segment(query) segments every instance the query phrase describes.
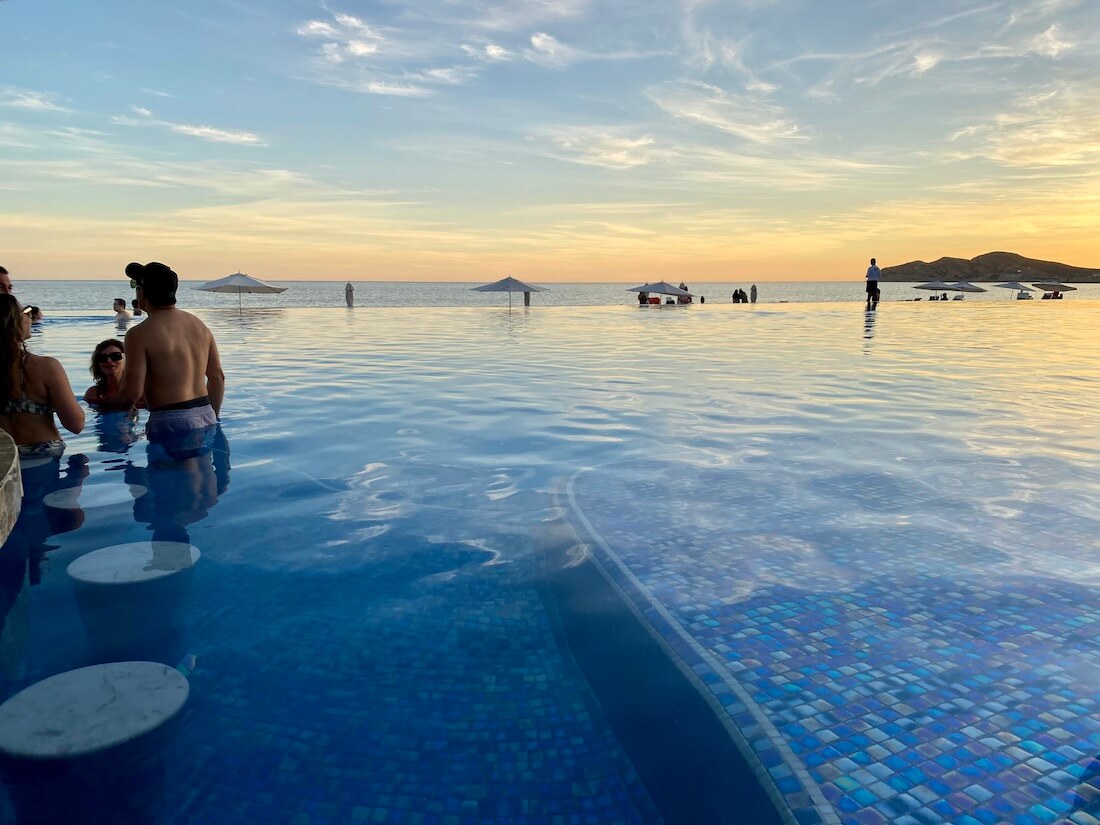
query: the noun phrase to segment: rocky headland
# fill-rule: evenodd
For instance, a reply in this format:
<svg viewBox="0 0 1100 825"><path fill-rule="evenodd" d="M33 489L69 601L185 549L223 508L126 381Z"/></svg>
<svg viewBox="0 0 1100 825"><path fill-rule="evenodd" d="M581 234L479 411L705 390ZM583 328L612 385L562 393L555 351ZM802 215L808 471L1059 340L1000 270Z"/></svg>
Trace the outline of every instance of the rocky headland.
<svg viewBox="0 0 1100 825"><path fill-rule="evenodd" d="M1026 282L1100 283L1100 270L1076 267L1061 263L1028 258L1014 253L997 251L984 254L968 260L959 258L943 257L932 262L914 261L882 269L881 280L888 282L920 282L938 280L949 282L963 280L975 282L1008 281L1016 280Z"/></svg>

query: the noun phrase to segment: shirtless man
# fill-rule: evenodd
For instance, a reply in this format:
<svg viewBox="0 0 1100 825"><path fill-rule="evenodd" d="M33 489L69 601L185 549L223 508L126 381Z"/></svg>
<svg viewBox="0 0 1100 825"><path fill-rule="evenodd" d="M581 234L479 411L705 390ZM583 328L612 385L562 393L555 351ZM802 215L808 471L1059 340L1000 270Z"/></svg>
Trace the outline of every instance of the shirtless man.
<svg viewBox="0 0 1100 825"><path fill-rule="evenodd" d="M224 377L216 343L210 331L199 319L175 307L178 276L170 268L160 262L129 263L125 271L136 290L138 304L148 315L147 320L126 333L126 367L120 392L121 402L133 404L143 396L150 411L146 432L151 443L188 442L193 435L201 441L216 428L224 393Z"/></svg>

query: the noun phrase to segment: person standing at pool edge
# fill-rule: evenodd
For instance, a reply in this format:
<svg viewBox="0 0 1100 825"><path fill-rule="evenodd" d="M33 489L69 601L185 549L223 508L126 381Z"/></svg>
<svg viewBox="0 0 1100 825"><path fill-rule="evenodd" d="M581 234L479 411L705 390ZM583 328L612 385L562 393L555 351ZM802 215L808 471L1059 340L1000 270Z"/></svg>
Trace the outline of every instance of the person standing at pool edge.
<svg viewBox="0 0 1100 825"><path fill-rule="evenodd" d="M866 277L866 296L867 308L870 309L877 305L880 298L879 281L881 274L875 258L870 258L870 265L867 270Z"/></svg>
<svg viewBox="0 0 1100 825"><path fill-rule="evenodd" d="M163 263L153 262L144 265L135 262L127 265L125 271L137 293L138 304L148 316L144 322L128 331L126 338L126 367L119 395L123 404L135 404L143 395L150 412L146 433L152 444L212 430L216 427L224 393L225 381L215 340L208 328L197 317L176 308L177 274Z"/></svg>

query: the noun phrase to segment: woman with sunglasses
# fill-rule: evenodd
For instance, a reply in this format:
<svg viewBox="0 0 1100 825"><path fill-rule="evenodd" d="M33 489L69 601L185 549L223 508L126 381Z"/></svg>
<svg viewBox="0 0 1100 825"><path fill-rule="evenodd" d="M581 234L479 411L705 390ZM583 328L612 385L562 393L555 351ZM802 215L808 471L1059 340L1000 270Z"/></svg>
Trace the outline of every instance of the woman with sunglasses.
<svg viewBox="0 0 1100 825"><path fill-rule="evenodd" d="M0 427L10 435L18 446L22 456L42 455L59 456L65 447L54 421L55 412L65 429L75 434L80 433L84 425L84 411L77 402L63 368L56 359L27 352L26 343L31 334L31 320L13 296L0 294L0 366L3 370L3 377L0 381Z"/></svg>
<svg viewBox="0 0 1100 825"><path fill-rule="evenodd" d="M125 365L125 347L122 341L113 338L102 341L95 347L91 359L90 371L96 383L84 393L84 401L102 411L128 409L131 405L120 402L119 396Z"/></svg>

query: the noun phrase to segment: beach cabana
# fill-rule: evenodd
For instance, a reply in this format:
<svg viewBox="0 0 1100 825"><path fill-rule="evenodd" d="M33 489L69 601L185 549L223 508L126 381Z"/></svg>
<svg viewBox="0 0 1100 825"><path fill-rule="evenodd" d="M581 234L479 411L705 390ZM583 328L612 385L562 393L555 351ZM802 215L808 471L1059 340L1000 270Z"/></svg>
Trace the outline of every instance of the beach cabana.
<svg viewBox="0 0 1100 825"><path fill-rule="evenodd" d="M507 292L509 296L509 309L512 305L511 296L512 292L521 292L525 293L524 302L525 306L530 306L530 293L548 291L548 289L523 282L511 276L507 276L499 281L473 288L472 291L485 292Z"/></svg>
<svg viewBox="0 0 1100 825"><path fill-rule="evenodd" d="M239 272L228 276L196 286L195 289L205 291L221 293L236 293L238 297L239 314L241 311L241 295L245 293L266 294L275 294L284 292L288 288L275 286L253 277Z"/></svg>
<svg viewBox="0 0 1100 825"><path fill-rule="evenodd" d="M664 281L660 281L652 284L647 283L637 287L630 288L626 291L637 293L660 294L681 297L690 297L693 295L689 291Z"/></svg>

